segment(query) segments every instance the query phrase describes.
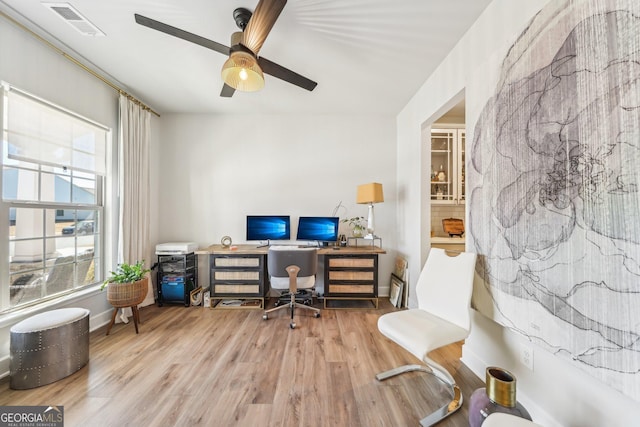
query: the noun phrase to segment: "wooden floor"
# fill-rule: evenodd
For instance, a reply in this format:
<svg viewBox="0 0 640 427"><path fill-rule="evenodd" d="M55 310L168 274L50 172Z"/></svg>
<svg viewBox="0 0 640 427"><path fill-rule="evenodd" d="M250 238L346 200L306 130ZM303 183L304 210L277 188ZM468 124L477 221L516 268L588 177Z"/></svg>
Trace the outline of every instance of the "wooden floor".
<svg viewBox="0 0 640 427"><path fill-rule="evenodd" d="M262 311L253 309L219 310L182 306L146 307L141 310L140 334L136 336L133 324L116 324L108 337L104 327L90 334L90 362L78 372L55 383L30 390L17 391L9 389L8 377L0 381L0 405L64 405L65 426L380 426L417 426L419 419L446 403L448 396L446 389L434 376L421 373L405 374L379 383L374 377L376 373L418 360L378 333L376 322L380 315L393 309L389 303L381 300L380 309L323 310L320 319L300 311L296 329L290 330L288 315L285 311L272 314L267 322L262 319ZM468 368L459 362L460 345L453 345L434 353L434 359L448 368L460 385L465 401L463 408L442 422L439 426L468 426L467 416L468 400L473 390L484 385Z"/></svg>

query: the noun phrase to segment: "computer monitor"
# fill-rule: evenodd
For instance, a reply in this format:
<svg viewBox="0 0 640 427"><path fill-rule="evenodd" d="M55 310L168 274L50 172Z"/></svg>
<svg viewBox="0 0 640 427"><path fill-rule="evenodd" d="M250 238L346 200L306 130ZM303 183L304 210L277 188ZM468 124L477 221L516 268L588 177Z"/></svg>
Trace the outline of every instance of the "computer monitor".
<svg viewBox="0 0 640 427"><path fill-rule="evenodd" d="M299 219L296 240L326 242L334 242L338 240L339 217L300 217Z"/></svg>
<svg viewBox="0 0 640 427"><path fill-rule="evenodd" d="M246 241L266 241L267 243L272 240L290 240L290 216L258 215L248 215L246 218Z"/></svg>

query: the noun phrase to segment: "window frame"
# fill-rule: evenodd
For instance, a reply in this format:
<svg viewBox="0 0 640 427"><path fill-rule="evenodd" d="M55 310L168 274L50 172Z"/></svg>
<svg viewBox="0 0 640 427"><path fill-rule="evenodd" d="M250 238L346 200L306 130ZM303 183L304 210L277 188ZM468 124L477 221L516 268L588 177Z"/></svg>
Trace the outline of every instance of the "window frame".
<svg viewBox="0 0 640 427"><path fill-rule="evenodd" d="M0 188L4 188L0 194L0 224L6 224L0 232L0 305L0 314L11 312L42 304L96 287L104 280L106 261L109 257L106 251L106 208L109 202L105 191L107 183L110 178L111 147L113 134L112 129L56 104L9 85L0 81L0 132L3 152L0 158ZM64 202L54 201L43 201L41 183L43 176L50 175L53 180L63 175L59 170L67 171L66 167L47 164L43 162L27 161L31 165L35 165L35 169L23 167L25 162L21 160L18 164L8 166L17 169L27 169L37 174L38 186L36 200L5 199L4 184L4 174L9 144L5 130L9 104L7 94L9 90L14 91L61 113L71 122L78 120L99 128L104 132L104 155L107 166L103 175L79 169L69 171L69 200ZM27 302L12 306L10 291L11 244L24 240L42 241L44 254L47 240L67 238L73 236L73 261L66 264L73 264L69 289L49 295L44 295ZM46 218L51 215L55 223L60 211L74 212L74 225L87 220L78 218L77 211L95 211L93 229L89 234L93 237L92 251L83 254L92 253L91 261L94 271L93 281L89 283L80 282L76 276L79 264L83 263L86 268L87 258L78 252L78 233L74 232L69 236L51 234L47 228ZM38 210L42 211L43 226L40 237L18 240L11 237L11 209L33 209L34 215L39 215ZM74 202L73 181L79 179L94 180L93 203ZM42 272L44 278L52 270L45 258L42 262ZM57 254L54 261L64 257ZM39 291L45 293L47 289Z"/></svg>

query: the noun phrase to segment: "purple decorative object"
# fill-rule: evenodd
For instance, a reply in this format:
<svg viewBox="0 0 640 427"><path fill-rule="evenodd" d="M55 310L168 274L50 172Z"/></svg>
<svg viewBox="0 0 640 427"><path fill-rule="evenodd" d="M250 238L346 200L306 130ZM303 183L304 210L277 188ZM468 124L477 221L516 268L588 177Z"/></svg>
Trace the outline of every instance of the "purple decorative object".
<svg viewBox="0 0 640 427"><path fill-rule="evenodd" d="M486 370L486 388L480 388L474 391L470 397L469 418L469 427L480 427L484 421L491 413L498 412L506 413L530 420L532 419L528 412L521 404L516 401L516 379L510 372L498 367L488 367Z"/></svg>

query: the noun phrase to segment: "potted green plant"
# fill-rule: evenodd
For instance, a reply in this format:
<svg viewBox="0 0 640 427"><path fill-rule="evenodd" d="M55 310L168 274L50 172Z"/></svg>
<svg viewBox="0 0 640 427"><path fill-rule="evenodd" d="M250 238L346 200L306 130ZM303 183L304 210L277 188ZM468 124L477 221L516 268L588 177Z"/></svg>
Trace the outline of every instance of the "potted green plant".
<svg viewBox="0 0 640 427"><path fill-rule="evenodd" d="M359 217L346 218L340 221L347 224L352 230L352 237L363 237L366 233L367 223L364 217L358 216Z"/></svg>
<svg viewBox="0 0 640 427"><path fill-rule="evenodd" d="M144 268L144 259L143 261L139 261L134 264L122 263L117 266L116 270L111 272L111 276L104 281L101 287L101 290L109 284L112 283L117 284L132 283L141 280L145 278L146 273L150 272L150 269Z"/></svg>
<svg viewBox="0 0 640 427"><path fill-rule="evenodd" d="M145 275L151 270L144 268L144 261L139 261L134 264L123 263L118 265L115 271L111 271L111 276L104 281L101 288L107 287L107 301L115 308L106 334L108 334L115 321L116 315L120 308L132 307L133 317L136 333L138 333L139 313L137 307L145 298L148 292L148 276Z"/></svg>

